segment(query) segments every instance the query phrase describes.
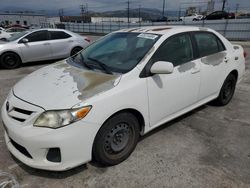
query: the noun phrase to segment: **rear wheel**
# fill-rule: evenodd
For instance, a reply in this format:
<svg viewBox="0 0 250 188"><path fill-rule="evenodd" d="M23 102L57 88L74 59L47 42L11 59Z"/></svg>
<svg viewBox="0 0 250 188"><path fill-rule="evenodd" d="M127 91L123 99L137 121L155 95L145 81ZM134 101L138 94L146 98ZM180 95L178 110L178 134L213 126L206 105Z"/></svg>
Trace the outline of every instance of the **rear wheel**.
<svg viewBox="0 0 250 188"><path fill-rule="evenodd" d="M21 61L20 57L16 54L11 52L6 52L8 53L4 53L0 58L0 65L4 68L9 69L13 69L19 67L21 63Z"/></svg>
<svg viewBox="0 0 250 188"><path fill-rule="evenodd" d="M74 48L73 48L71 52L71 56L75 55L76 54L83 49L80 47L76 47Z"/></svg>
<svg viewBox="0 0 250 188"><path fill-rule="evenodd" d="M219 95L217 99L214 101L216 105L223 106L228 104L231 100L234 94L237 80L235 76L236 75L231 74L229 75L228 76L224 82Z"/></svg>
<svg viewBox="0 0 250 188"><path fill-rule="evenodd" d="M103 165L108 166L114 165L118 164L128 158L135 148L138 141L139 135L139 124L137 118L132 114L125 112L123 112L112 117L104 124L98 132L95 139L93 147L93 156L95 160Z"/></svg>

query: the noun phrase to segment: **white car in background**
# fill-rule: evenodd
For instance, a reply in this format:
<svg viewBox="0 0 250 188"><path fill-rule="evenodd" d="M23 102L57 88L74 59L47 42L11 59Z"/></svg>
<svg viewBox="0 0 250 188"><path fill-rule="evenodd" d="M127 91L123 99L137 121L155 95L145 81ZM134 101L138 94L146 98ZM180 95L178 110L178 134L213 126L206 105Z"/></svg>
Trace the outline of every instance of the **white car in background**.
<svg viewBox="0 0 250 188"><path fill-rule="evenodd" d="M12 28L5 29L5 32L9 33L11 36L13 35L24 31L27 30L27 29L19 27L10 27Z"/></svg>
<svg viewBox="0 0 250 188"><path fill-rule="evenodd" d="M94 160L104 165L115 165L127 159L134 149L140 136L145 134L159 126L208 102L214 100L217 104L222 106L228 104L234 95L236 83L240 82L245 70L245 61L243 48L238 45L233 45L219 33L207 28L168 26L156 26L121 30L110 34L100 39L74 56L52 65L43 68L25 77L14 86L7 97L2 107L2 118L5 131L5 141L10 152L21 161L31 167L55 171L66 170L88 162Z"/></svg>
<svg viewBox="0 0 250 188"><path fill-rule="evenodd" d="M6 32L5 30L0 30L0 44L1 42L1 41L5 41L7 39L11 37L11 34Z"/></svg>
<svg viewBox="0 0 250 188"><path fill-rule="evenodd" d="M195 13L196 14L194 14L187 16L180 17L180 21L197 21L202 20L203 16L204 15L200 15Z"/></svg>
<svg viewBox="0 0 250 188"><path fill-rule="evenodd" d="M73 55L77 53L90 44L90 40L88 38L66 30L58 29L38 29L36 30L29 30L16 34L5 41L0 43L0 65L5 68L9 69L16 68L23 63L38 61L50 60L55 59L61 59L66 58Z"/></svg>

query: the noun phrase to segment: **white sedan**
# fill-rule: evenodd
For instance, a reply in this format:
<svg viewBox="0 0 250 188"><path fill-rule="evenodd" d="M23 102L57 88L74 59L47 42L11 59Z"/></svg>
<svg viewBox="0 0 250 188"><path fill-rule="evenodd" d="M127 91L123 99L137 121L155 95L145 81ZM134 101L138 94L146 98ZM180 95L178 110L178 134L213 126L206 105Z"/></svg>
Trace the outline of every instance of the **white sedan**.
<svg viewBox="0 0 250 188"><path fill-rule="evenodd" d="M186 16L180 17L180 21L198 21L202 19L203 17L203 15L201 15L194 13L194 14Z"/></svg>
<svg viewBox="0 0 250 188"><path fill-rule="evenodd" d="M9 38L4 41L0 41L0 66L9 69L17 68L23 63L39 61L58 59L66 58L73 55L77 53L87 46L88 46L90 42L88 38L66 30L58 29L37 29L35 30L29 30L16 34Z"/></svg>
<svg viewBox="0 0 250 188"><path fill-rule="evenodd" d="M11 37L11 36L12 35L4 30L0 30L0 42L3 41L7 41L5 40Z"/></svg>
<svg viewBox="0 0 250 188"><path fill-rule="evenodd" d="M67 59L34 72L23 79L13 87L2 107L2 116L5 132L5 139L8 149L14 156L27 165L35 168L56 171L63 171L94 160L104 165L116 165L127 159L135 148L139 137L149 132L159 126L212 100L218 105L225 105L229 103L234 94L236 84L241 80L245 70L245 61L243 48L238 45L233 45L220 34L210 29L194 27L186 27L163 26L159 27L147 27L123 30L109 34L91 45L76 55Z"/></svg>

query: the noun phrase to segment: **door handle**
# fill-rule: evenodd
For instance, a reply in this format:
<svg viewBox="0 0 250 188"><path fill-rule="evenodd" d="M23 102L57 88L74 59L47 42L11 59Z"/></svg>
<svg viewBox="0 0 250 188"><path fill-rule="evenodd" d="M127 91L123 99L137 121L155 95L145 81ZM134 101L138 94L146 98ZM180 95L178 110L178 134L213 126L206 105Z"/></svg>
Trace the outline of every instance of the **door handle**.
<svg viewBox="0 0 250 188"><path fill-rule="evenodd" d="M201 71L200 70L199 68L193 68L191 72L193 74L195 74Z"/></svg>
<svg viewBox="0 0 250 188"><path fill-rule="evenodd" d="M43 43L43 45L50 45L50 43Z"/></svg>
<svg viewBox="0 0 250 188"><path fill-rule="evenodd" d="M225 57L224 60L225 63L228 63L229 62L229 58Z"/></svg>
<svg viewBox="0 0 250 188"><path fill-rule="evenodd" d="M69 43L70 41L70 43L75 41L71 40L68 40Z"/></svg>

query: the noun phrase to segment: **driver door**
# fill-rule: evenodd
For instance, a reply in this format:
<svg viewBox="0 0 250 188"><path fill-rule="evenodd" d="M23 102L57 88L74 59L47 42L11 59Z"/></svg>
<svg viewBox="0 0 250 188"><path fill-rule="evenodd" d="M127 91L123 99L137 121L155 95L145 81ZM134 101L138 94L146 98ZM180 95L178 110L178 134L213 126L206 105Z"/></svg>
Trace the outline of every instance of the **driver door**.
<svg viewBox="0 0 250 188"><path fill-rule="evenodd" d="M181 113L186 109L192 105L197 102L200 84L200 64L198 60L195 60L190 36L187 32L183 34L178 34L169 38L161 45L153 56L149 63L153 63L159 61L165 61L173 63L174 67L173 73L169 74L155 74L147 78L148 90L149 102L150 126L157 126L163 123Z"/></svg>

